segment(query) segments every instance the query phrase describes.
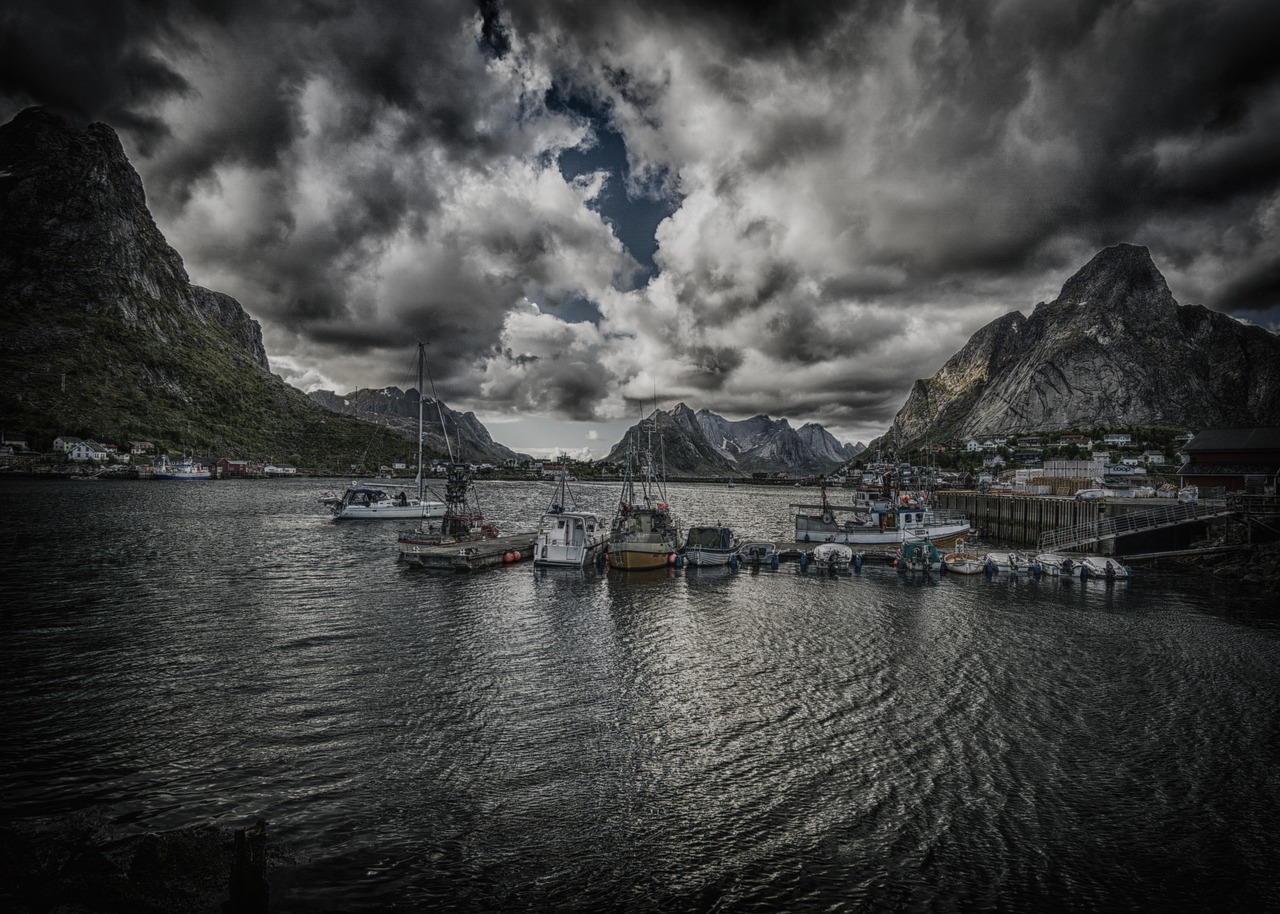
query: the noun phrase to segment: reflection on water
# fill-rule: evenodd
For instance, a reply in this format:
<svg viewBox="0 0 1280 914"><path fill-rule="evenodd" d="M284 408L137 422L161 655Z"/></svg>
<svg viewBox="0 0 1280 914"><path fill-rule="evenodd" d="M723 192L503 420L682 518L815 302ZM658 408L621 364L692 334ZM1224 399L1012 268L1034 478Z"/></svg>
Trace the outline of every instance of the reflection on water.
<svg viewBox="0 0 1280 914"><path fill-rule="evenodd" d="M1270 601L1214 581L1147 573L1129 584L906 574L871 560L855 575L705 568L636 573L509 566L470 576L427 575L395 564L395 523L333 524L314 500L320 486L296 480L215 484L3 482L12 520L0 533L5 588L2 652L7 730L2 767L9 818L100 809L121 829L156 830L207 822L239 827L262 816L299 864L273 875L273 911L382 910L395 905L455 910L955 910L1278 909L1276 859L1280 782L1270 774L1280 736L1280 650ZM745 538L786 539L794 490L673 486L669 501L684 524L725 522ZM498 483L482 491L488 516L509 530L532 525L550 497L550 485ZM617 487L579 484L583 506L609 516Z"/></svg>

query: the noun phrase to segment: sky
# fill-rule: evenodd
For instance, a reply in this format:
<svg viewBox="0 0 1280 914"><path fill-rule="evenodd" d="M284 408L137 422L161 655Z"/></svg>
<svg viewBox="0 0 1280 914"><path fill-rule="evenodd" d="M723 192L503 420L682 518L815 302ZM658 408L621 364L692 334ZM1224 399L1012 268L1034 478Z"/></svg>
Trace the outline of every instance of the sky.
<svg viewBox="0 0 1280 914"><path fill-rule="evenodd" d="M868 441L885 431L917 378L930 377L976 330L1002 314L1054 299L1065 280L1102 248L1122 241L1147 246L1180 304L1200 304L1274 331L1280 328L1280 3L1169 0L774 3L553 0L459 2L311 0L8 0L0 11L0 119L35 103L115 128L143 181L154 218L198 284L233 295L261 325L272 370L303 390L413 385L416 341L425 341L436 393L453 408L474 411L496 440L523 453L601 457L645 411L683 403L737 420L759 414L824 425L843 441Z"/></svg>

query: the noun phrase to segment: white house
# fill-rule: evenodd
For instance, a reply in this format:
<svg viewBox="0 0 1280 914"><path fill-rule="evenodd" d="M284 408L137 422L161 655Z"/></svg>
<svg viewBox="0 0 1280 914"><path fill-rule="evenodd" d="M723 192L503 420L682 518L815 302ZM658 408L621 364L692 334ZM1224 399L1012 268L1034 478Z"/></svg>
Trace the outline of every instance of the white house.
<svg viewBox="0 0 1280 914"><path fill-rule="evenodd" d="M1125 446L1131 444L1131 436L1127 434L1108 434L1103 436L1103 440L1104 444L1115 446Z"/></svg>
<svg viewBox="0 0 1280 914"><path fill-rule="evenodd" d="M152 453L154 449L153 443L146 441L129 441L127 444L131 455L143 455Z"/></svg>
<svg viewBox="0 0 1280 914"><path fill-rule="evenodd" d="M966 451L971 452L977 452L983 450L983 445L975 439L970 439L966 441L965 446Z"/></svg>
<svg viewBox="0 0 1280 914"><path fill-rule="evenodd" d="M75 461L94 461L101 462L106 460L108 455L101 447L94 442L80 440L66 453L69 459Z"/></svg>
<svg viewBox="0 0 1280 914"><path fill-rule="evenodd" d="M1165 457L1162 451L1152 451L1148 450L1143 455L1143 461L1149 465L1163 465L1165 462Z"/></svg>
<svg viewBox="0 0 1280 914"><path fill-rule="evenodd" d="M270 477L289 476L296 475L296 468L291 465L283 465L269 464L263 468L263 474Z"/></svg>
<svg viewBox="0 0 1280 914"><path fill-rule="evenodd" d="M1132 467L1137 467L1141 462L1139 458L1135 456L1123 456L1121 462L1121 464Z"/></svg>
<svg viewBox="0 0 1280 914"><path fill-rule="evenodd" d="M83 443L83 439L75 436L60 436L53 441L53 447L55 452L67 454L77 445Z"/></svg>
<svg viewBox="0 0 1280 914"><path fill-rule="evenodd" d="M983 467L999 467L1004 465L1006 461L1002 456L997 454L995 455L985 456L983 459Z"/></svg>

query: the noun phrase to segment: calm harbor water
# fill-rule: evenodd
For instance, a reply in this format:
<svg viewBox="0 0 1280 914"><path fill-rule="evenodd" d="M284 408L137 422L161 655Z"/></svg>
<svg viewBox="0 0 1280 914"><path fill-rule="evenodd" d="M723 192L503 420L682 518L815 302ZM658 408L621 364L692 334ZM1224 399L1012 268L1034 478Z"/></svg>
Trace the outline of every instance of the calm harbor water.
<svg viewBox="0 0 1280 914"><path fill-rule="evenodd" d="M1273 595L1183 574L1143 572L1130 584L900 575L874 562L848 578L704 568L636 574L507 566L466 577L417 572L395 563L396 522L332 523L316 500L322 480L192 483L5 480L0 486L9 515L0 529L4 735L0 774L6 820L95 810L123 830L154 831L206 823L239 828L265 817L272 841L299 862L272 875L272 912L359 911L1280 911L1280 619ZM745 536L787 539L789 502L813 498L797 489L672 485L669 499L682 524L724 521ZM487 513L505 529L531 527L551 496L550 484L490 483L480 491ZM617 486L578 484L580 499L608 516Z"/></svg>

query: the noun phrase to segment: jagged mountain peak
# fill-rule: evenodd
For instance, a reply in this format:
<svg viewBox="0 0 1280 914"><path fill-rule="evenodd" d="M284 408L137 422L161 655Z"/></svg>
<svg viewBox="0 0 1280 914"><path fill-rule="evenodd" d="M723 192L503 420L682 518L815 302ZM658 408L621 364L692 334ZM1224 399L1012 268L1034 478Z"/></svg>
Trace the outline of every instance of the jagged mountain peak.
<svg viewBox="0 0 1280 914"><path fill-rule="evenodd" d="M1163 277L1145 246L1118 244L1102 250L1065 282L1057 299L1049 308L1088 307L1111 313L1136 312L1150 316L1170 317L1177 305Z"/></svg>
<svg viewBox="0 0 1280 914"><path fill-rule="evenodd" d="M1067 281L1055 302L1038 305L1029 319L1014 311L981 328L932 378L917 381L886 435L896 446L1015 431L1052 431L1075 427L1165 425L1195 427L1280 423L1280 338L1260 328L1244 325L1226 315L1196 306L1178 306L1145 246L1117 245L1101 251Z"/></svg>
<svg viewBox="0 0 1280 914"><path fill-rule="evenodd" d="M839 442L818 423L809 423L797 432L786 418L773 419L763 413L741 421L728 420L704 408L695 412L684 402L666 411L656 410L648 417L661 435L667 466L675 475L694 475L755 472L759 471L815 473L832 471L857 455L861 448ZM627 438L640 431L637 425L612 450L608 459L618 461L625 456Z"/></svg>

